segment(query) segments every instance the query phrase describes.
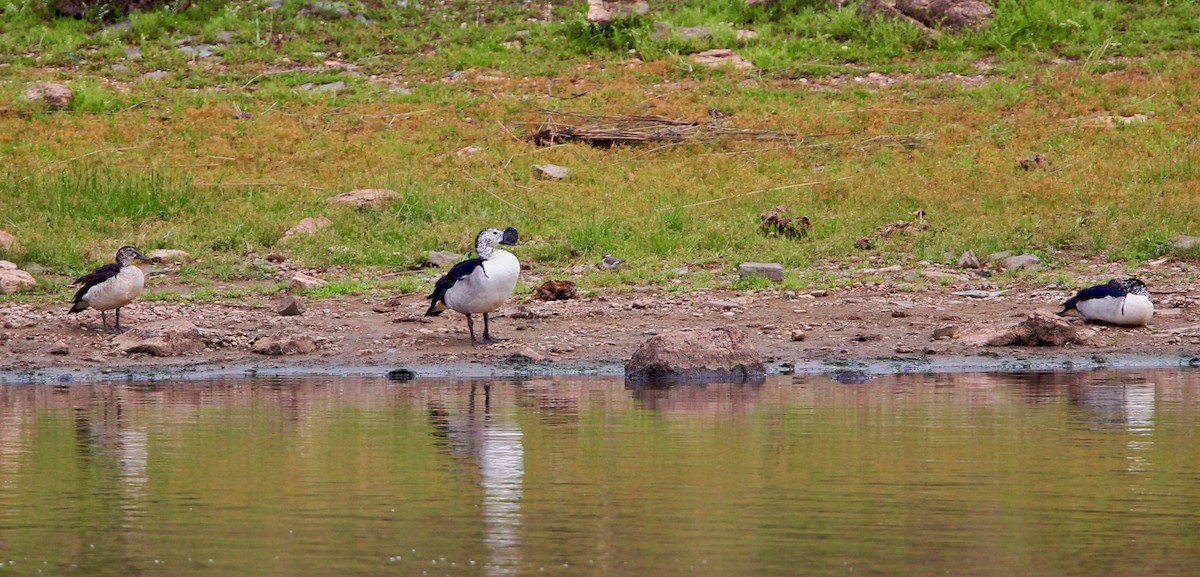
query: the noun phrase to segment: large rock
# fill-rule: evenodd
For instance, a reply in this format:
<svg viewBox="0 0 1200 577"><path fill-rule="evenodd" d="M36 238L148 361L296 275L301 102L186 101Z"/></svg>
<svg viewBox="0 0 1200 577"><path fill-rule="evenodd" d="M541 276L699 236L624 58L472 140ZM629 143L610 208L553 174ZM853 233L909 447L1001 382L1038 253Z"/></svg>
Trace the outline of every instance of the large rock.
<svg viewBox="0 0 1200 577"><path fill-rule="evenodd" d="M252 349L254 353L276 356L311 353L316 350L316 343L312 337L290 333L285 331L258 339L254 344Z"/></svg>
<svg viewBox="0 0 1200 577"><path fill-rule="evenodd" d="M0 250L9 253L15 252L18 245L15 236L5 230L0 230Z"/></svg>
<svg viewBox="0 0 1200 577"><path fill-rule="evenodd" d="M155 249L146 254L146 257L153 261L162 262L176 262L181 263L192 261L192 255L186 251L174 249Z"/></svg>
<svg viewBox="0 0 1200 577"><path fill-rule="evenodd" d="M36 286L36 281L31 274L18 268L16 264L9 261L0 260L0 294L8 294L22 291Z"/></svg>
<svg viewBox="0 0 1200 577"><path fill-rule="evenodd" d="M744 262L739 265L738 271L739 277L743 280L756 276L761 276L767 278L773 282L782 282L784 278L784 270L782 265L778 263L768 263Z"/></svg>
<svg viewBox="0 0 1200 577"><path fill-rule="evenodd" d="M649 11L649 3L644 0L588 0L588 11L586 17L587 21L594 24L605 26L618 19L646 15Z"/></svg>
<svg viewBox="0 0 1200 577"><path fill-rule="evenodd" d="M985 24L993 15L993 9L984 0L895 0L895 7L903 13L912 17L928 27L958 31L970 28L977 28Z"/></svg>
<svg viewBox="0 0 1200 577"><path fill-rule="evenodd" d="M448 268L453 266L466 258L462 255L448 251L429 251L428 255L428 259L431 264L443 268Z"/></svg>
<svg viewBox="0 0 1200 577"><path fill-rule="evenodd" d="M279 303L277 309L278 314L282 316L297 316L302 315L305 311L304 298L294 295L287 295Z"/></svg>
<svg viewBox="0 0 1200 577"><path fill-rule="evenodd" d="M877 18L883 18L901 21L909 24L928 35L934 34L938 30L960 31L980 27L988 23L994 12L985 0L863 0L858 7L860 16L868 22Z"/></svg>
<svg viewBox="0 0 1200 577"><path fill-rule="evenodd" d="M536 175L544 179L553 180L561 180L567 177L570 172L569 168L551 164L544 164L542 165L535 165L534 170Z"/></svg>
<svg viewBox="0 0 1200 577"><path fill-rule="evenodd" d="M730 49L722 48L718 48L694 54L689 59L694 63L705 66L716 68L726 65L729 65L738 70L750 70L755 68L752 63L744 59Z"/></svg>
<svg viewBox="0 0 1200 577"><path fill-rule="evenodd" d="M1184 252L1189 251L1198 246L1200 246L1200 237L1183 235L1180 235L1173 238L1171 245L1173 249Z"/></svg>
<svg viewBox="0 0 1200 577"><path fill-rule="evenodd" d="M36 286L36 281L32 275L25 271L17 269L7 269L5 270L0 270L0 294L8 294L23 291L32 288Z"/></svg>
<svg viewBox="0 0 1200 577"><path fill-rule="evenodd" d="M1025 269L1034 270L1040 267L1040 260L1036 255L1028 254L1012 256L1003 259L1002 265L1005 270L1013 271Z"/></svg>
<svg viewBox="0 0 1200 577"><path fill-rule="evenodd" d="M25 91L24 96L26 100L37 102L43 102L52 109L61 109L67 107L73 99L73 92L69 87L61 84L49 83L38 83L31 86Z"/></svg>
<svg viewBox="0 0 1200 577"><path fill-rule="evenodd" d="M128 353L145 353L155 356L175 356L203 350L206 344L198 328L189 321L181 319L168 319L143 324L113 338L112 342L122 351Z"/></svg>
<svg viewBox="0 0 1200 577"><path fill-rule="evenodd" d="M761 378L766 374L761 355L751 346L746 332L736 328L723 327L707 330L672 332L655 336L639 347L625 366L626 380L635 383L678 382L691 382L721 380L742 381Z"/></svg>
<svg viewBox="0 0 1200 577"><path fill-rule="evenodd" d="M328 282L324 280L302 273L297 272L290 278L288 287L290 291L302 291L326 286Z"/></svg>
<svg viewBox="0 0 1200 577"><path fill-rule="evenodd" d="M1071 343L1084 344L1097 344L1095 331L1089 328L1077 326L1058 316L1047 312L1035 311L1019 322L996 325L989 325L956 331L952 336L965 344L980 346L1060 346Z"/></svg>
<svg viewBox="0 0 1200 577"><path fill-rule="evenodd" d="M349 206L379 205L385 201L398 197L398 193L385 189L359 189L343 193L327 199L328 203Z"/></svg>

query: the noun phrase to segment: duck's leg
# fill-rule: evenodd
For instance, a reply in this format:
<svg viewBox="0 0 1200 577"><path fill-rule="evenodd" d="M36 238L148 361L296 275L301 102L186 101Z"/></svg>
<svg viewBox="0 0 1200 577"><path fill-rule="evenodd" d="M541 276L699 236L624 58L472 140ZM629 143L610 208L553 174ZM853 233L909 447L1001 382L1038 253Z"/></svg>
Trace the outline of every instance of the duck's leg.
<svg viewBox="0 0 1200 577"><path fill-rule="evenodd" d="M468 328L471 339L472 344L478 344L475 335L473 325L473 319L471 314L466 314L464 313L466 317L467 321Z"/></svg>
<svg viewBox="0 0 1200 577"><path fill-rule="evenodd" d="M483 342L488 344L497 342L507 339L502 339L490 336L488 313L483 313L484 325Z"/></svg>
<svg viewBox="0 0 1200 577"><path fill-rule="evenodd" d="M102 328L104 332L108 332L109 330L108 324L107 321L106 311L101 310L102 318Z"/></svg>
<svg viewBox="0 0 1200 577"><path fill-rule="evenodd" d="M122 332L120 325L120 313L121 307L117 307L115 315L116 315L116 325L114 330L117 334Z"/></svg>

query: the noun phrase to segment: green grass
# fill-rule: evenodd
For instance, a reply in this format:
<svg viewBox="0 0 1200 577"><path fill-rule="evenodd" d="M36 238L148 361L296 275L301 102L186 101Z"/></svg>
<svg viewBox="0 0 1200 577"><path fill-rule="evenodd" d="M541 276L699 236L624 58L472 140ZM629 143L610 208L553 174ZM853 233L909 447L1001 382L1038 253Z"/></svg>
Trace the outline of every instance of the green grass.
<svg viewBox="0 0 1200 577"><path fill-rule="evenodd" d="M554 3L548 20L542 6L515 2L388 5L348 2L345 8L368 19L298 16L305 2L290 0L273 12L254 2L207 2L129 15L130 28L108 28L120 15L53 19L48 0L28 0L0 6L0 226L20 238L21 250L0 257L40 265L51 275L74 276L110 259L117 246L184 249L200 260L179 270L179 281L207 290L226 281L269 282L274 270L253 260L274 252L303 267L331 270L336 282L313 294L326 297L385 288L421 290L427 280L413 271L432 249L468 253L480 227L516 225L524 242L518 253L527 269L545 277L612 252L628 262L618 274L586 273L584 290L650 285L678 290L725 285L740 261L779 261L790 269L787 287L837 286L847 280L813 268L869 254L889 263L940 262L945 252L1031 251L1045 257L1066 252L1136 263L1168 253L1170 237L1200 230L1194 210L1200 63L1188 54L1200 47L1200 3L998 0L995 19L983 30L929 39L897 24L863 24L852 7L837 9L822 1L781 0L768 9L749 8L739 0L655 3L655 13L602 28L584 22L578 4ZM803 142L717 142L667 147L565 145L540 149L513 139L546 119L545 109L607 115L650 114L707 121L709 108L721 110L733 126L827 136ZM778 205L812 220L812 234L797 240L759 235L757 214ZM77 96L65 110L55 111L18 98L34 79L69 83ZM758 66L752 73L701 68L687 62L688 53L729 46ZM400 197L380 207L348 208L329 205L324 199L352 188L389 188ZM320 215L333 224L310 237L282 237L301 218ZM929 228L883 236L880 229L925 210ZM573 173L560 183L536 179L531 167L542 162L568 166ZM713 35L688 41L664 26L708 26ZM1024 172L1016 162L1036 152L1051 158L1050 168ZM196 59L176 48L209 44L220 58ZM870 71L889 76L886 87L860 81ZM1105 118L1137 116L1146 121L1108 127ZM334 93L303 89L339 81L346 87ZM366 276L387 271L402 275L383 284ZM874 239L869 252L854 246L860 236ZM684 264L695 272L678 278L669 271ZM736 41L737 29L757 32L752 40ZM461 157L455 152L471 144L482 151ZM63 290L47 280L38 291Z"/></svg>

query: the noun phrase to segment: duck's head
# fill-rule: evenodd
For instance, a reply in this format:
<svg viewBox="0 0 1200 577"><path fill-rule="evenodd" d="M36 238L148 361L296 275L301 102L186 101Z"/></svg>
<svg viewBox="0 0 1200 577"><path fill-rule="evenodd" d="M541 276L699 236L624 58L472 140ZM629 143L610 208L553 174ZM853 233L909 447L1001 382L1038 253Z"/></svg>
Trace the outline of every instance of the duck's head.
<svg viewBox="0 0 1200 577"><path fill-rule="evenodd" d="M1140 279L1134 278L1128 278L1126 279L1114 279L1109 282L1110 286L1121 290L1128 294L1132 294L1150 297L1150 292L1147 286Z"/></svg>
<svg viewBox="0 0 1200 577"><path fill-rule="evenodd" d="M493 249L498 245L516 246L518 238L517 229L508 226L504 231L494 228L487 228L480 232L476 240L476 251L481 257L486 258L490 255Z"/></svg>
<svg viewBox="0 0 1200 577"><path fill-rule="evenodd" d="M116 252L116 262L121 266L129 265L134 259L146 261L150 260L139 252L138 250L131 246L123 246Z"/></svg>

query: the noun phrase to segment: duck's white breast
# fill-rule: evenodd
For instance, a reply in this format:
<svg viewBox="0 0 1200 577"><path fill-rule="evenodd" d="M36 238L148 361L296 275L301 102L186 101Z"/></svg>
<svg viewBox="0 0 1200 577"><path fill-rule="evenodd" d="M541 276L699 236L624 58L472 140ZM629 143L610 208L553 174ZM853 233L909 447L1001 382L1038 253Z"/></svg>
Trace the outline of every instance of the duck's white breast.
<svg viewBox="0 0 1200 577"><path fill-rule="evenodd" d="M1079 302L1076 307L1082 317L1091 320L1097 320L1114 324L1139 326L1147 324L1153 315L1153 305L1147 296L1130 294L1123 297L1107 297Z"/></svg>
<svg viewBox="0 0 1200 577"><path fill-rule="evenodd" d="M133 266L127 266L122 268L118 274L90 288L82 298L90 307L100 310L108 310L125 306L134 300L142 293L144 286L144 275L140 268Z"/></svg>
<svg viewBox="0 0 1200 577"><path fill-rule="evenodd" d="M484 263L469 275L455 283L446 293L445 302L448 307L459 312L471 314L496 311L513 295L521 267L516 257L507 251L497 249Z"/></svg>

